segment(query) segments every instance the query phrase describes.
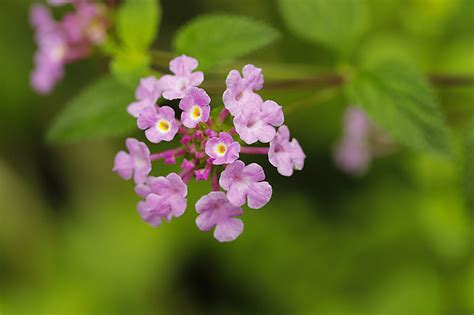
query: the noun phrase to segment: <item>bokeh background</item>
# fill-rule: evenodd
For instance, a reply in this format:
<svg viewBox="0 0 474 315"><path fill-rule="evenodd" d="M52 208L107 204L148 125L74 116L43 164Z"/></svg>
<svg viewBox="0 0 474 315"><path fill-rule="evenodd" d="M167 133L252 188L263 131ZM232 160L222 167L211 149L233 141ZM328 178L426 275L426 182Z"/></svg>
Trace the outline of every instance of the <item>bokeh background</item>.
<svg viewBox="0 0 474 315"><path fill-rule="evenodd" d="M142 222L134 208L137 201L132 185L111 172L114 154L123 147L123 139L88 141L67 145L50 145L44 140L46 131L59 110L90 81L107 71L107 60L99 56L68 66L65 80L48 96L38 96L30 89L29 79L35 47L27 16L31 0L1 0L0 8L0 314L232 314L247 313L270 314L411 314L415 315L473 314L474 307L473 217L463 203L458 164L451 161L401 148L389 156L376 160L364 177L354 177L337 170L332 159L332 150L341 132L341 118L346 104L341 94L329 101L308 106L288 116L287 123L308 154L305 169L290 178L282 178L264 159L260 159L274 188L274 199L260 211L248 210L244 213L245 232L233 243L221 244L195 227L194 202L209 189L206 184L191 184L188 210L182 218L154 229ZM474 74L474 0L371 0L372 28L358 44L358 60L372 61L390 56L413 59L424 72L452 74ZM329 52L322 47L307 44L292 36L283 22L275 1L162 0L163 16L159 39L154 46L167 50L176 29L192 17L205 12L226 12L253 16L274 26L282 32L281 40L246 59L257 65L262 61L306 64L317 69L331 69L334 61ZM456 142L474 103L474 88L436 88ZM295 101L311 91L298 90L289 92L269 92L265 95L283 104ZM166 166L159 165L159 173L166 173Z"/></svg>

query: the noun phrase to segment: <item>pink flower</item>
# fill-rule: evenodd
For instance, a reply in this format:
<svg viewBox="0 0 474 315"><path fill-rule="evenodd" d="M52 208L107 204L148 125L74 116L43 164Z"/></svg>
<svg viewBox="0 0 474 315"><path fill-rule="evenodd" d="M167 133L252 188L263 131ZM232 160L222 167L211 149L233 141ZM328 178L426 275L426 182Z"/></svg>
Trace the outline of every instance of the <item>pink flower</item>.
<svg viewBox="0 0 474 315"><path fill-rule="evenodd" d="M150 152L145 143L139 141L133 138L128 138L125 143L129 153L122 151L118 152L115 157L115 161L113 171L123 178L127 180L131 179L133 174L134 180L137 184L141 184L145 182L151 170Z"/></svg>
<svg viewBox="0 0 474 315"><path fill-rule="evenodd" d="M89 3L85 0L67 1L56 0L50 2L57 5L64 4L69 2L74 4L75 11L71 13L67 13L61 21L57 22L53 19L49 11L45 6L37 5L33 5L31 9L30 21L35 30L35 37L38 49L34 56L35 68L31 75L31 85L37 92L45 94L50 92L59 80L63 78L65 64L69 63L75 60L83 58L89 54L93 44L101 43L105 37L107 23L104 14L97 3Z"/></svg>
<svg viewBox="0 0 474 315"><path fill-rule="evenodd" d="M360 175L366 172L372 158L372 154L368 142L371 127L369 119L363 111L356 107L348 107L344 116L344 135L337 145L334 156L336 164L343 170L351 174Z"/></svg>
<svg viewBox="0 0 474 315"><path fill-rule="evenodd" d="M219 165L228 164L233 162L238 159L240 150L240 145L238 142L234 141L231 135L225 132L220 132L218 137L212 137L206 142L205 149L206 154L213 159L213 165Z"/></svg>
<svg viewBox="0 0 474 315"><path fill-rule="evenodd" d="M280 174L284 176L292 176L294 169L298 170L302 170L304 163L306 157L301 147L296 139L293 139L290 143L290 133L287 126L283 125L279 129L274 139L270 143L269 153L268 154L270 163L275 166Z"/></svg>
<svg viewBox="0 0 474 315"><path fill-rule="evenodd" d="M136 118L137 118L142 110L147 107L154 107L157 101L161 95L161 89L159 85L159 81L153 76L149 76L141 79L139 85L135 91L136 101L128 105L127 110L129 114Z"/></svg>
<svg viewBox="0 0 474 315"><path fill-rule="evenodd" d="M353 175L363 175L368 169L373 159L379 157L392 153L395 148L393 140L385 131L371 121L364 111L355 106L349 106L344 115L344 129L342 138L337 143L334 153L334 158L337 166L342 170Z"/></svg>
<svg viewBox="0 0 474 315"><path fill-rule="evenodd" d="M185 55L177 57L170 61L170 69L175 75L164 75L160 80L160 85L163 91L163 97L169 100L180 99L185 96L191 87L195 87L201 84L205 78L201 71L196 72L192 72L198 65L197 60Z"/></svg>
<svg viewBox="0 0 474 315"><path fill-rule="evenodd" d="M178 131L179 127L179 123L175 118L175 113L172 108L167 106L159 107L147 107L143 109L140 113L138 117L137 122L138 127L142 130L146 130L145 134L148 140L153 143L158 143L162 141L172 141Z"/></svg>
<svg viewBox="0 0 474 315"><path fill-rule="evenodd" d="M210 98L206 92L202 89L194 87L192 87L187 95L181 100L179 104L179 108L183 111L181 115L181 121L183 125L189 128L195 128L199 122L205 122L209 119L210 109L209 102L210 104Z"/></svg>
<svg viewBox="0 0 474 315"><path fill-rule="evenodd" d="M61 22L61 26L65 31L68 36L68 40L71 47L82 49L84 54L88 54L93 43L94 44L99 44L103 42L106 36L107 22L105 15L105 13L100 5L85 0L81 1L72 1L76 11L66 14Z"/></svg>
<svg viewBox="0 0 474 315"><path fill-rule="evenodd" d="M174 217L180 217L185 211L187 204L187 187L179 175L172 173L164 177L149 177L147 181L146 185L138 185L136 188L136 192L141 196L145 198L145 201L142 201L137 205L138 211L142 218L152 226L156 226L160 225L163 219L170 220Z"/></svg>
<svg viewBox="0 0 474 315"><path fill-rule="evenodd" d="M203 231L208 231L215 226L214 237L221 242L227 242L235 240L243 231L243 221L234 217L242 215L242 208L231 204L223 192L210 192L210 193L200 198L196 204L196 211L200 214L196 219L196 223L199 229Z"/></svg>
<svg viewBox="0 0 474 315"><path fill-rule="evenodd" d="M248 144L252 144L258 141L265 143L270 142L275 136L275 127L282 125L284 121L283 108L273 101L267 100L269 101L261 102L248 103L245 108L243 108L240 114L234 118L234 123L236 131L242 140Z"/></svg>
<svg viewBox="0 0 474 315"><path fill-rule="evenodd" d="M221 174L219 182L220 186L227 191L227 198L234 206L243 206L247 200L249 208L258 209L263 207L271 199L272 193L272 187L268 182L264 181L265 175L262 167L255 163L245 166L244 162L237 160L226 167L226 168Z"/></svg>
<svg viewBox="0 0 474 315"><path fill-rule="evenodd" d="M141 77L140 82L135 92L135 96L137 100L144 100L146 99L153 100L155 103L161 95L161 89L159 85L159 80L157 79L153 76L147 76L149 77L142 78Z"/></svg>
<svg viewBox="0 0 474 315"><path fill-rule="evenodd" d="M38 92L44 94L49 93L59 80L63 79L64 71L64 65L66 61L67 45L65 35L57 25L47 8L41 5L35 5L31 7L30 20L32 25L36 31L36 41L39 48L34 57L35 67L31 75L31 86Z"/></svg>
<svg viewBox="0 0 474 315"><path fill-rule="evenodd" d="M372 159L372 155L371 154L367 143L363 142L355 141L352 139L346 139L341 140L337 145L334 155L335 162L338 167L342 170L350 174L356 175L360 175L364 174L367 170Z"/></svg>
<svg viewBox="0 0 474 315"><path fill-rule="evenodd" d="M225 91L223 95L223 101L225 106L233 116L239 115L243 108L250 102L257 102L262 101L261 97L253 92L256 90L260 90L263 86L263 79L262 70L250 64L246 65L242 69L243 77L241 77L239 72L235 70L230 71L227 77L226 82L227 89Z"/></svg>

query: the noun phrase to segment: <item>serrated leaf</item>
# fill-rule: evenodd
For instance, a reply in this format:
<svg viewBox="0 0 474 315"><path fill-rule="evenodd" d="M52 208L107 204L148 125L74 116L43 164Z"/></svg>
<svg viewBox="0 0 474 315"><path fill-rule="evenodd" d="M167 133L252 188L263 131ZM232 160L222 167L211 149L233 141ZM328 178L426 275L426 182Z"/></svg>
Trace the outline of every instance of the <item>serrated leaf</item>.
<svg viewBox="0 0 474 315"><path fill-rule="evenodd" d="M174 40L174 45L177 52L189 55L199 60L201 69L208 69L212 67L235 59L243 56L261 48L273 42L278 36L277 31L268 25L249 17L226 15L205 15L194 19L179 30Z"/></svg>
<svg viewBox="0 0 474 315"><path fill-rule="evenodd" d="M346 52L351 49L358 39L366 29L368 25L368 5L366 0L279 0L279 8L284 20L287 25L296 35L305 40L324 45L331 49L341 52Z"/></svg>
<svg viewBox="0 0 474 315"><path fill-rule="evenodd" d="M350 103L362 106L371 118L383 128L396 140L417 150L431 151L447 155L450 153L450 146L448 130L445 126L440 108L434 95L423 75L416 68L409 64L397 61L381 63L372 69L357 74L350 83L347 90Z"/></svg>
<svg viewBox="0 0 474 315"><path fill-rule="evenodd" d="M474 211L474 115L471 122L466 131L465 140L465 153L463 173L464 185L464 190L466 198L467 203L469 210Z"/></svg>
<svg viewBox="0 0 474 315"><path fill-rule="evenodd" d="M66 105L53 124L47 136L49 141L57 143L72 142L85 139L102 138L113 136L120 136L125 135L132 131L136 128L136 122L126 111L126 107L134 98L133 90L121 84L114 78L110 76L105 76L92 83Z"/></svg>
<svg viewBox="0 0 474 315"><path fill-rule="evenodd" d="M137 50L146 50L154 40L158 30L161 17L161 9L158 0L125 0L120 6L117 16L117 34L126 47Z"/></svg>

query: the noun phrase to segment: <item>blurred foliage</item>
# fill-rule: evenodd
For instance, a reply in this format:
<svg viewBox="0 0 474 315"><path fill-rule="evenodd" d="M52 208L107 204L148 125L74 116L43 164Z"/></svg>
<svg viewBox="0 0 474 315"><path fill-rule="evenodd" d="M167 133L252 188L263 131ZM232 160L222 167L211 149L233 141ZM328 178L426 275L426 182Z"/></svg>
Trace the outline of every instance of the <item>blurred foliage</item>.
<svg viewBox="0 0 474 315"><path fill-rule="evenodd" d="M116 79L111 76L104 76L87 87L78 95L70 101L49 130L48 137L52 142L74 141L91 138L98 138L108 136L123 136L128 134L136 128L136 123L131 119L126 111L117 111L118 104L127 104L133 101L134 90L120 84Z"/></svg>
<svg viewBox="0 0 474 315"><path fill-rule="evenodd" d="M350 103L361 105L372 119L392 135L398 142L406 144L418 150L431 150L446 154L450 152L448 132L444 124L443 117L435 97L424 77L418 73L418 70L402 62L393 61L385 62L357 75L348 86Z"/></svg>
<svg viewBox="0 0 474 315"><path fill-rule="evenodd" d="M341 116L347 102L340 88L333 88L330 100L313 97L320 92L318 88L265 92L265 97L274 99L285 107L300 108L287 117L288 124L308 155L305 169L291 178L280 178L264 158L260 160L274 189L274 200L262 210L246 210L244 215L245 231L234 243L221 244L195 227L193 203L208 190L207 183L191 184L188 210L182 218L154 229L142 222L136 212L132 185L123 181L111 172L113 156L123 145L122 140L97 140L59 146L48 145L44 138L55 117L72 98L84 97L81 91L107 71L109 61L99 56L68 67L64 81L49 97L40 97L31 92L28 83L34 49L33 34L27 23L29 0L5 0L0 3L0 97L0 129L2 136L0 165L0 313L5 314L141 314L248 313L271 314L405 314L412 315L471 314L474 308L473 212L464 205L463 191L472 187L472 132L474 88L437 87L434 93L440 100L440 109L452 131L453 159L448 160L402 148L390 156L377 160L365 178L352 178L336 169L331 159L332 147L341 132ZM266 78L295 77L330 71L342 60L331 51L349 49L346 62L359 66L373 66L387 59L411 62L424 72L473 75L474 0L368 0L363 19L344 13L345 5L356 1L338 0L339 10L328 1L243 0L239 1L197 0L178 1L162 0L162 22L149 22L160 26L158 40L152 44L154 49L171 50L176 30L188 27L202 14L240 15L277 29L281 34L275 42L265 38L259 52L249 48L233 56L263 67ZM133 92L122 86L115 86L115 99L87 99L88 108L77 105L76 113L100 122L102 134L114 134L114 124L134 123L107 115L107 108L115 106L125 113L126 97L133 98ZM317 7L327 14L319 20L294 19L304 5ZM224 58L215 73L224 75L233 67ZM155 175L167 173L171 167L159 164L154 168ZM310 23L310 35L301 36L302 23ZM410 81L394 77L409 89ZM122 41L113 37L119 50L123 50ZM219 103L221 91L210 94ZM144 32L142 37L148 43L150 37ZM329 31L331 25L340 29Z"/></svg>
<svg viewBox="0 0 474 315"><path fill-rule="evenodd" d="M347 54L366 29L368 25L367 0L335 0L331 1L323 0L279 0L281 14L288 25L298 36L309 41L323 44L340 53Z"/></svg>
<svg viewBox="0 0 474 315"><path fill-rule="evenodd" d="M187 24L179 30L175 37L174 45L178 53L183 53L194 57L199 60L199 68L206 70L215 66L235 59L252 52L271 43L277 38L278 34L272 27L246 17L226 15L208 15L198 17Z"/></svg>

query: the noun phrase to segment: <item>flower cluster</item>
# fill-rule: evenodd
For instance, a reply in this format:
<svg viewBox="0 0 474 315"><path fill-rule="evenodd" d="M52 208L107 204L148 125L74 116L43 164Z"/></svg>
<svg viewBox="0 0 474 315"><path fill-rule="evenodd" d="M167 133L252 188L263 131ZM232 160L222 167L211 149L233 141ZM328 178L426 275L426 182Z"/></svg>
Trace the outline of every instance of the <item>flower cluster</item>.
<svg viewBox="0 0 474 315"><path fill-rule="evenodd" d="M214 237L221 242L232 241L240 235L243 229L243 223L238 217L243 214L242 206L246 204L250 209L259 209L270 201L272 194L272 187L265 179L264 169L256 163L246 164L239 159L239 154L268 154L269 161L283 176L291 176L294 170L302 170L306 156L296 139L290 140L289 128L285 126L282 108L275 101L264 100L255 92L263 87L263 75L261 69L249 64L243 68L242 75L236 70L231 71L226 80L227 88L223 94L224 107L215 117L211 117L210 98L206 91L198 87L204 80L203 72L195 71L199 63L193 58L184 55L171 60L170 65L171 75L165 75L158 79L153 76L141 79L136 91L136 101L130 104L127 109L130 115L136 118L138 128L144 130L145 136L151 143L169 142L179 137L180 147L152 154L146 144L132 138L125 140L128 152L120 151L116 156L113 170L125 179L135 179L135 193L144 199L138 203L138 211L143 220L153 226L159 226L164 219L168 221L183 214L187 206L187 183L193 178L197 181L210 179L212 192L200 198L195 206L198 216L195 222L200 230L208 231L214 227ZM161 160L168 164L177 164L177 159L181 159L180 172L158 177L150 176L152 161ZM157 100L161 97L167 100L179 100L180 115L171 106L157 106ZM246 146L257 142L268 143L269 147Z"/></svg>
<svg viewBox="0 0 474 315"><path fill-rule="evenodd" d="M382 131L379 127L372 123L363 110L356 106L350 106L346 111L344 117L344 129L343 134L336 147L334 155L335 162L340 169L352 175L363 175L368 169L370 164L374 157L385 155L393 150L393 143L386 133Z"/></svg>
<svg viewBox="0 0 474 315"><path fill-rule="evenodd" d="M105 14L105 10L102 5L85 0L49 0L49 5L56 6L70 4L74 7L74 11L65 14L61 21L55 21L52 16L50 11L46 6L37 4L31 8L30 17L30 21L35 30L35 37L38 49L34 56L35 68L31 76L31 85L39 93L47 93L51 91L59 80L63 77L65 64L83 58L89 54L93 45L102 43L105 39L107 26L107 20Z"/></svg>

